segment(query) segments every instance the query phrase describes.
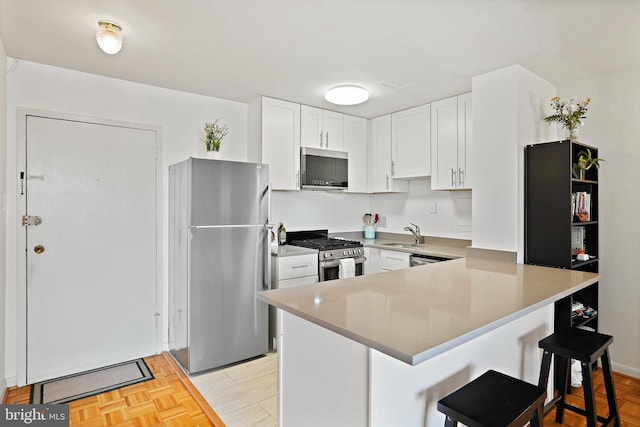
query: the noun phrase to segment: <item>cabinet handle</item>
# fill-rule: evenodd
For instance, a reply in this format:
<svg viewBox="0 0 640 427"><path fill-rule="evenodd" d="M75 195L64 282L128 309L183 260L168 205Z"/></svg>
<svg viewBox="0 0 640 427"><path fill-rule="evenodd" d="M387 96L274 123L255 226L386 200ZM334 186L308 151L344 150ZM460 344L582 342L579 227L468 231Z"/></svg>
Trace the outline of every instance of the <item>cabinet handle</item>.
<svg viewBox="0 0 640 427"><path fill-rule="evenodd" d="M325 146L327 147L325 148L329 148L329 134L328 130L325 134L326 142Z"/></svg>
<svg viewBox="0 0 640 427"><path fill-rule="evenodd" d="M294 266L292 266L292 269L309 268L311 266L308 264L304 265Z"/></svg>
<svg viewBox="0 0 640 427"><path fill-rule="evenodd" d="M391 175L392 177L395 176L395 163L393 160L391 163Z"/></svg>
<svg viewBox="0 0 640 427"><path fill-rule="evenodd" d="M386 174L386 190L389 190L389 176L390 175Z"/></svg>
<svg viewBox="0 0 640 427"><path fill-rule="evenodd" d="M464 186L464 169L463 171L460 167L458 170L459 184L459 188L463 188Z"/></svg>
<svg viewBox="0 0 640 427"><path fill-rule="evenodd" d="M454 188L456 188L456 172L454 168L452 168L451 171L451 186Z"/></svg>
<svg viewBox="0 0 640 427"><path fill-rule="evenodd" d="M321 131L320 134L320 146L322 149L323 145L323 131Z"/></svg>
<svg viewBox="0 0 640 427"><path fill-rule="evenodd" d="M300 188L299 169L296 173L295 181L296 187L296 188Z"/></svg>

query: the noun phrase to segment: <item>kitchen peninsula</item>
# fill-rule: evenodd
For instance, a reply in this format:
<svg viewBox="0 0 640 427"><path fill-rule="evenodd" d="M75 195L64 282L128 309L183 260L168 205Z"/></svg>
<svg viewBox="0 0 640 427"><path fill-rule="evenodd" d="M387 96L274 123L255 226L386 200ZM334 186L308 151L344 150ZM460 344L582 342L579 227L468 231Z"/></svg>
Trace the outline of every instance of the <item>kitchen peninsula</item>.
<svg viewBox="0 0 640 427"><path fill-rule="evenodd" d="M436 264L260 293L260 298L284 311L279 348L279 417L281 426L323 425L378 426L400 425L407 426L442 425L444 418L436 409L437 400L470 381L488 369L495 369L531 382L537 382L541 355L536 342L553 332L554 302L598 281L599 274L526 265L475 258L463 258Z"/></svg>

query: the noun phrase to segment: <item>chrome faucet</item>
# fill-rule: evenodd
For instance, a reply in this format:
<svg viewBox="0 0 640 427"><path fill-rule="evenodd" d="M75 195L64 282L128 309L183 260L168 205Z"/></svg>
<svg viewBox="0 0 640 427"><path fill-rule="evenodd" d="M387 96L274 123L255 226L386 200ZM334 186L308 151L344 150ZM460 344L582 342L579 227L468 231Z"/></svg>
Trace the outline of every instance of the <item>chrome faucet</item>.
<svg viewBox="0 0 640 427"><path fill-rule="evenodd" d="M420 244L421 238L420 231L420 227L413 223L409 223L414 227L408 226L407 226L403 229L412 233L416 241L416 244Z"/></svg>

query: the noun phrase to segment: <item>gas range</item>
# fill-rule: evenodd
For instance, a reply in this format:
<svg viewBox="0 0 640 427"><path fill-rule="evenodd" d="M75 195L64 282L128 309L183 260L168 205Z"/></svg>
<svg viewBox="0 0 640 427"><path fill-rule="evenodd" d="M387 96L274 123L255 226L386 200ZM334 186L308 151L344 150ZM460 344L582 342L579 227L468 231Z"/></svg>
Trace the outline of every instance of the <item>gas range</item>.
<svg viewBox="0 0 640 427"><path fill-rule="evenodd" d="M318 250L319 251L318 276L320 282L355 276L360 276L364 274L364 263L366 259L364 256L364 246L358 241L328 237L328 230L314 230L316 231L287 232L287 244L297 246ZM352 263L349 259L353 259ZM351 267L347 266L351 263Z"/></svg>
<svg viewBox="0 0 640 427"><path fill-rule="evenodd" d="M332 238L328 237L328 230L316 230L314 231L295 232L287 233L287 244L311 249L315 249L319 251L319 261L325 261L336 260L344 258L354 258L364 256L364 249L362 244L358 241L349 240L338 238Z"/></svg>

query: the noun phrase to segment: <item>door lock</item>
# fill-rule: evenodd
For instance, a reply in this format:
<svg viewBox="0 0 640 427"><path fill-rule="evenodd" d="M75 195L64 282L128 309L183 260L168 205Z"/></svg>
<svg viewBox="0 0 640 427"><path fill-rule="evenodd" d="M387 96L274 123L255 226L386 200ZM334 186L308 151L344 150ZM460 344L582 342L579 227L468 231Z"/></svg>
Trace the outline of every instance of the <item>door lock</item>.
<svg viewBox="0 0 640 427"><path fill-rule="evenodd" d="M36 245L33 249L36 254L42 254L45 250L44 246L40 245Z"/></svg>
<svg viewBox="0 0 640 427"><path fill-rule="evenodd" d="M31 216L23 215L22 220L22 225L25 226L36 226L42 223L42 218L38 216Z"/></svg>

